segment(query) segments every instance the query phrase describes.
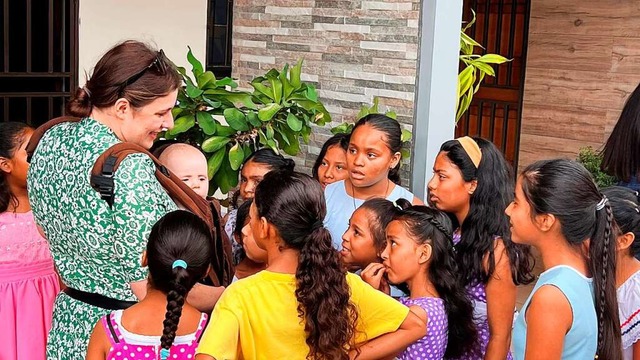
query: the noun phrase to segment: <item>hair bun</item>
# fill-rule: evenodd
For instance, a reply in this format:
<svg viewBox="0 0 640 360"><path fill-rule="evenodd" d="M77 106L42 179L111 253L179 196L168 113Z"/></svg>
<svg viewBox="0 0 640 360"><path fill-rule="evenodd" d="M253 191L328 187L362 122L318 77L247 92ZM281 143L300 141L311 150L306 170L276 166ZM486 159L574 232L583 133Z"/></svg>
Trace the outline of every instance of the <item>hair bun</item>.
<svg viewBox="0 0 640 360"><path fill-rule="evenodd" d="M295 165L295 161L289 158L285 158L285 162L283 168L283 170L292 171L294 171Z"/></svg>
<svg viewBox="0 0 640 360"><path fill-rule="evenodd" d="M74 116L83 118L88 116L91 112L92 106L90 97L88 92L87 92L84 87L76 89L76 90L72 99L67 103L66 108L67 114Z"/></svg>
<svg viewBox="0 0 640 360"><path fill-rule="evenodd" d="M400 208L401 210L405 210L412 206L412 203L408 200L403 198L399 198L394 202L396 206Z"/></svg>

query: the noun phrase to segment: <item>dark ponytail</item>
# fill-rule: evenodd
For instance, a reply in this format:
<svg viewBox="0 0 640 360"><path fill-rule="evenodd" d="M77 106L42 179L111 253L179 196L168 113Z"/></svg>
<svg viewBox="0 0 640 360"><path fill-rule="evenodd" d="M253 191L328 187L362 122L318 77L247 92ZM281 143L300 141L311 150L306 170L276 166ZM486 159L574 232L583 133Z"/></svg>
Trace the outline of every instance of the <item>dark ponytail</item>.
<svg viewBox="0 0 640 360"><path fill-rule="evenodd" d="M15 155L16 151L24 141L26 132L30 127L24 123L14 122L2 122L0 125L0 157L7 159L12 159ZM6 178L8 176L0 170L0 213L7 211L10 205L13 204L13 208L18 206L18 201L14 194L12 193Z"/></svg>
<svg viewBox="0 0 640 360"><path fill-rule="evenodd" d="M385 115L379 114L370 114L361 119L355 124L351 134L355 132L357 128L364 125L368 125L377 130L383 132L385 136L384 140L385 144L393 154L401 151L402 147L402 130L399 123L395 120ZM397 165L388 172L388 179L398 185L401 185L401 180L399 172L401 165L401 161L399 161Z"/></svg>
<svg viewBox="0 0 640 360"><path fill-rule="evenodd" d="M275 226L286 247L299 251L299 262L296 274L297 288L295 292L298 303L298 313L305 325L306 343L309 347L308 359L349 359L348 350L355 349L354 338L356 329L357 309L350 301L350 289L346 280L346 271L342 268L338 252L333 248L330 234L322 223L326 214L326 207L322 189L320 184L307 175L288 171L272 171L267 174L257 187L254 200L259 215Z"/></svg>
<svg viewBox="0 0 640 360"><path fill-rule="evenodd" d="M179 210L169 213L162 217L152 228L147 246L147 255L149 270L149 281L151 286L167 295L167 303L166 312L161 339L162 354L167 355L174 341L186 296L196 282L204 277L211 262L210 255L211 234L209 228L198 216L187 211Z"/></svg>
<svg viewBox="0 0 640 360"><path fill-rule="evenodd" d="M613 230L613 214L606 198L598 190L590 174L582 165L570 160L558 159L537 162L527 167L522 173L521 180L524 195L531 208L531 216L542 214L553 214L559 221L562 234L569 243L578 247L589 239L589 253L585 260L593 279L595 298L595 308L598 321L598 341L597 354L599 358L607 360L622 359L621 338L619 317L615 283L616 243Z"/></svg>
<svg viewBox="0 0 640 360"><path fill-rule="evenodd" d="M438 210L424 206L408 206L409 202L403 199L398 203L403 210L397 210L392 220L401 222L409 235L418 244L430 244L433 249L428 271L429 279L444 302L448 323L448 340L444 358L456 358L476 348L477 336L476 326L473 320L473 306L467 295L462 280L458 274L460 270L457 264L452 238L452 225L448 215Z"/></svg>

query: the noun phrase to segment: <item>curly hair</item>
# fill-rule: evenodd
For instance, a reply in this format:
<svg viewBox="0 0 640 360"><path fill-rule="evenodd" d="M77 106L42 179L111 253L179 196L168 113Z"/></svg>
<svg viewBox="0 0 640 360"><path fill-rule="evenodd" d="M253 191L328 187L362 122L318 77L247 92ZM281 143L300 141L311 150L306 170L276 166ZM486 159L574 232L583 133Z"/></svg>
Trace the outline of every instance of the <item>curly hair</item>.
<svg viewBox="0 0 640 360"><path fill-rule="evenodd" d="M326 207L321 185L310 177L300 173L276 170L268 173L256 188L254 202L259 216L264 218L276 228L286 247L299 251L299 264L295 275L297 287L295 294L299 304L297 309L300 318L304 323L306 342L310 350L307 359L349 359L348 351L355 348L354 337L356 331L357 309L350 299L350 290L346 278L346 273L341 264L337 251L333 248L330 233L322 224L326 213Z"/></svg>

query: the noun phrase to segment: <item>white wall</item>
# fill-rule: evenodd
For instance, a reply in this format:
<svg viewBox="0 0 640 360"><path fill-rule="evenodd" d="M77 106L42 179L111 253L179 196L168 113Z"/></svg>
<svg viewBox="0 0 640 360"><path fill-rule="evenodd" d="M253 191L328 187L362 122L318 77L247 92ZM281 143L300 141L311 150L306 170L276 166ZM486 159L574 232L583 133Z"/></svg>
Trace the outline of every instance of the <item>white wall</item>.
<svg viewBox="0 0 640 360"><path fill-rule="evenodd" d="M82 0L79 4L79 85L83 85L85 81L85 71L89 76L94 65L109 48L123 40L132 39L144 41L153 47L162 48L167 56L178 65L191 69L186 59L188 44L197 58L204 63L206 44L207 0Z"/></svg>

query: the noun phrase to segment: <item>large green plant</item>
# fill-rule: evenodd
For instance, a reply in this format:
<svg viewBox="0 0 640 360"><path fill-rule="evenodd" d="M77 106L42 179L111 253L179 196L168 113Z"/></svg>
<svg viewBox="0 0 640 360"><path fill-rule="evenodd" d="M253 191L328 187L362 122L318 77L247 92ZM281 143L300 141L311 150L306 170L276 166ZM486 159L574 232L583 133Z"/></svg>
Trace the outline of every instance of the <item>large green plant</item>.
<svg viewBox="0 0 640 360"><path fill-rule="evenodd" d="M510 60L500 55L494 54L488 54L480 55L474 53L476 47L483 49L485 48L468 35L465 32L475 23L476 19L475 13L472 9L473 16L472 20L462 28L460 40L460 54L459 59L464 66L458 76L457 88L458 100L456 108L456 123L468 109L475 93L478 91L480 86L486 75L495 76L495 71L490 64L501 64Z"/></svg>
<svg viewBox="0 0 640 360"><path fill-rule="evenodd" d="M588 146L580 149L577 160L580 163L590 172L599 188L603 188L617 184L616 183L616 179L613 177L605 173L601 169L601 164L603 159L601 154L597 153L592 147Z"/></svg>
<svg viewBox="0 0 640 360"><path fill-rule="evenodd" d="M293 68L286 64L281 71L273 69L251 81L252 92L239 91L235 82L230 78L217 79L211 71L205 71L200 61L194 57L190 48L186 57L192 66L192 79L183 68L178 68L184 79L185 85L179 90L178 103L172 111L175 119L175 127L163 134L166 139L175 139L202 148L207 158L211 194L218 188L225 194L238 184L238 171L244 160L260 147L269 147L277 152L281 150L290 155L297 155L300 150L300 138L307 144L312 130L311 124L322 126L330 120L330 114L319 100L314 86L301 81L302 59Z"/></svg>

